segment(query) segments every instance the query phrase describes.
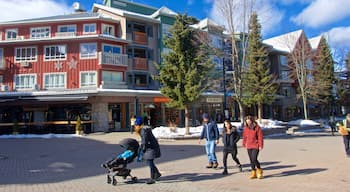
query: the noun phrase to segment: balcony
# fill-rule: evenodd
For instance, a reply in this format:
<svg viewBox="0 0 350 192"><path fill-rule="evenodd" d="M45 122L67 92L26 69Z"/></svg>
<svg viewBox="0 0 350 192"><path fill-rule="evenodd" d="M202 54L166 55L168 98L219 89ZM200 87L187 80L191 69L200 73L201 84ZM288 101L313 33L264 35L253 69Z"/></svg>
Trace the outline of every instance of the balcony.
<svg viewBox="0 0 350 192"><path fill-rule="evenodd" d="M125 81L116 82L108 81L102 81L100 85L100 88L105 89L126 89L128 87Z"/></svg>
<svg viewBox="0 0 350 192"><path fill-rule="evenodd" d="M55 37L75 37L76 36L76 32L56 32L55 35Z"/></svg>
<svg viewBox="0 0 350 192"><path fill-rule="evenodd" d="M133 38L134 42L135 43L145 45L147 45L147 37L146 33L142 32L133 31L135 32L133 32L134 40Z"/></svg>
<svg viewBox="0 0 350 192"><path fill-rule="evenodd" d="M106 64L110 65L123 66L127 67L128 65L128 56L126 54L122 54L108 53L103 52L99 53L99 64Z"/></svg>
<svg viewBox="0 0 350 192"><path fill-rule="evenodd" d="M142 58L134 57L133 59L132 70L141 70L148 71L148 69L147 58Z"/></svg>

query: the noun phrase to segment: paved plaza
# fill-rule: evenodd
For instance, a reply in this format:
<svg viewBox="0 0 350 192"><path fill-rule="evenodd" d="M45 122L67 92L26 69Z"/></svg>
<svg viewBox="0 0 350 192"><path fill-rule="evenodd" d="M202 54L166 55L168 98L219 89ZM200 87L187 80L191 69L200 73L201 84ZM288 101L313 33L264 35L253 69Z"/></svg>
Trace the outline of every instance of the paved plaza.
<svg viewBox="0 0 350 192"><path fill-rule="evenodd" d="M129 133L101 133L72 138L28 139L0 139L0 191L13 192L55 192L97 192L122 191L129 192L138 191L177 192L181 191L214 192L230 191L251 192L287 192L334 191L345 192L350 191L350 159L345 156L341 136L332 136L328 133L312 133L291 136L271 137L265 138L265 147L259 158L264 170L265 178L261 180L248 180L249 172L248 155L239 142L239 152L238 156L244 166L244 172L239 173L232 160L227 161L233 166L229 166L229 175L225 176L221 175L222 169L208 169L204 168L207 163L203 143L198 144L198 140L160 140L162 157L155 161L162 174L161 180L155 184L149 185L143 183L149 178L149 170L145 163L135 162L128 165L132 170L132 175L137 176L140 182L133 184L127 183L121 177L117 177L118 184L114 186L106 183L106 171L99 165L104 161L121 152L122 148L117 144L121 139L136 136ZM221 166L222 156L222 144L220 143L217 150L217 155Z"/></svg>

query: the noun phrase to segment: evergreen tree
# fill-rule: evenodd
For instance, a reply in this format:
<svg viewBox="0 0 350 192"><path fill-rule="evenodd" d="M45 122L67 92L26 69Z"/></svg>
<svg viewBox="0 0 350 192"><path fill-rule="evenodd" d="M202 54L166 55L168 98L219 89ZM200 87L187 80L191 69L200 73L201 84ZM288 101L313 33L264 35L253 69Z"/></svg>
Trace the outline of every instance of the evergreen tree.
<svg viewBox="0 0 350 192"><path fill-rule="evenodd" d="M160 90L163 95L170 98L169 107L185 110L185 120L186 134L189 134L189 128L188 124L189 118L189 106L198 99L206 88L207 82L207 75L210 69L212 68L211 61L208 57L208 53L204 46L200 43L199 34L195 29L189 26L197 22L194 18L186 16L188 14L180 15L180 14L176 16L176 20L173 26L170 30L171 36L164 39L165 46L170 49L169 53L163 55L163 60L161 64L157 66L160 74L154 78L162 84Z"/></svg>
<svg viewBox="0 0 350 192"><path fill-rule="evenodd" d="M316 60L314 68L315 71L314 74L313 84L312 89L313 87L312 96L319 102L325 104L330 104L332 97L332 86L334 79L335 81L334 72L334 64L331 51L327 42L325 38L321 36L321 38L318 51L317 50Z"/></svg>
<svg viewBox="0 0 350 192"><path fill-rule="evenodd" d="M244 76L243 83L243 87L244 95L243 102L247 105L251 106L258 105L258 117L261 121L262 115L262 108L263 104L269 104L274 100L274 96L277 90L277 86L274 82L274 77L270 71L270 66L268 60L268 52L266 47L262 44L261 31L261 26L258 20L258 16L255 12L251 16L249 28L248 44L247 63L248 61L247 71Z"/></svg>

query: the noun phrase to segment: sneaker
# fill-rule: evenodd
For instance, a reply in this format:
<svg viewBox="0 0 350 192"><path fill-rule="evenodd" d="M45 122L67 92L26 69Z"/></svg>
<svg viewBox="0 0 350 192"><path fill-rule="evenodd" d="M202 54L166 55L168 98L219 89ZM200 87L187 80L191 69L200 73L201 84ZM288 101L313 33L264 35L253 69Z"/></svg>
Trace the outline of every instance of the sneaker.
<svg viewBox="0 0 350 192"><path fill-rule="evenodd" d="M218 163L216 162L214 162L213 167L213 168L217 168L218 167Z"/></svg>
<svg viewBox="0 0 350 192"><path fill-rule="evenodd" d="M154 184L155 182L155 180L151 179L150 179L146 181L146 184Z"/></svg>
<svg viewBox="0 0 350 192"><path fill-rule="evenodd" d="M221 173L224 175L228 175L227 169L223 169L225 170Z"/></svg>
<svg viewBox="0 0 350 192"><path fill-rule="evenodd" d="M154 174L154 180L160 180L158 179L162 176L161 173L157 172Z"/></svg>

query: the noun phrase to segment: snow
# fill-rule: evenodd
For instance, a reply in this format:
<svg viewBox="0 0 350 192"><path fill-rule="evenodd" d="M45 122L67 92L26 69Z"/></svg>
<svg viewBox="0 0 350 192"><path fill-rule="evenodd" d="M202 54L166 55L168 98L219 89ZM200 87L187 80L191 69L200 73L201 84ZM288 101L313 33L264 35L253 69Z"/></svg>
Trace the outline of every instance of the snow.
<svg viewBox="0 0 350 192"><path fill-rule="evenodd" d="M189 130L190 134L188 135L185 134L185 128L181 127L168 127L164 126L156 127L152 130L156 138L168 139L183 138L197 138L200 136L202 129L202 125L194 127L190 127ZM288 126L298 126L302 127L307 126L320 126L320 123L312 120L296 120L288 122L284 122L275 120L267 119L263 119L259 124L262 129L272 129L285 128ZM33 134L19 134L15 135L0 135L0 139L16 139L39 138L49 139L53 138L67 138L82 137L81 135L71 134L39 134L41 135ZM241 122L231 122L231 124L237 127L240 132L242 131ZM218 123L219 133L223 128L223 123ZM326 120L317 120L321 122Z"/></svg>

